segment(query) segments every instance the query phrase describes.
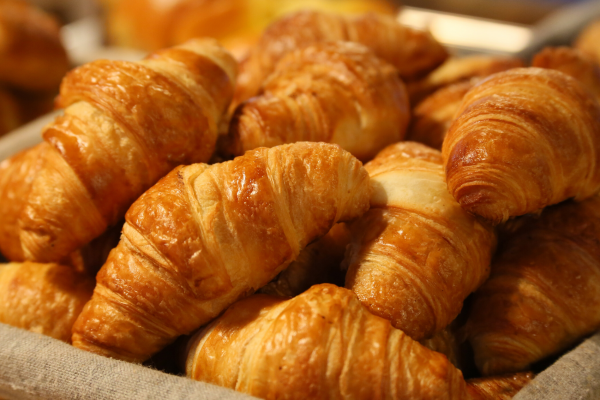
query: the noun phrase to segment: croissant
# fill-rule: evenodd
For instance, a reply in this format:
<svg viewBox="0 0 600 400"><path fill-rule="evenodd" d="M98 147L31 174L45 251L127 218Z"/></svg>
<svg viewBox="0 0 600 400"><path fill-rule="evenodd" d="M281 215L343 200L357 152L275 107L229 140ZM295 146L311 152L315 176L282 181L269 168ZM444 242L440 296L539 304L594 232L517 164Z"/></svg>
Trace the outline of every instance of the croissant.
<svg viewBox="0 0 600 400"><path fill-rule="evenodd" d="M453 121L456 113L459 109L466 94L476 83L476 79L455 83L442 88L437 91L417 105L413 110L413 114L410 126L407 135L407 140L419 142L435 149L441 150L445 136Z"/></svg>
<svg viewBox="0 0 600 400"><path fill-rule="evenodd" d="M371 199L371 209L351 225L352 239L347 248L344 264L348 265L346 285L372 313L391 321L393 326L402 330L416 340L430 337L447 326L460 312L464 299L482 284L489 274L489 266L496 239L492 229L465 212L446 190L440 152L414 142L402 142L386 148L372 161L365 166L371 177L374 190Z"/></svg>
<svg viewBox="0 0 600 400"><path fill-rule="evenodd" d="M359 44L348 42L324 42L291 53L284 57L264 84L262 94L245 102L238 108L230 126L229 135L222 146L221 154L241 155L248 150L263 146L269 147L297 141L316 141L336 143L363 161L373 158L377 152L387 145L403 139L409 119L409 107L405 88L394 67L380 60L367 48Z"/></svg>
<svg viewBox="0 0 600 400"><path fill-rule="evenodd" d="M591 196L600 189L600 168L596 168L600 160L600 105L574 78L558 71L536 68L519 68L492 75L468 92L445 139L442 150L449 190L464 209L495 224L505 221L510 217L530 213L572 197L579 201Z"/></svg>
<svg viewBox="0 0 600 400"><path fill-rule="evenodd" d="M258 293L287 297L294 297L306 291L313 285L323 283L333 283L343 285L345 273L340 267L343 260L346 247L351 238L346 223L340 223L333 226L328 233L302 250L296 259L272 281L260 289Z"/></svg>
<svg viewBox="0 0 600 400"><path fill-rule="evenodd" d="M86 275L75 272L72 268L57 264L39 264L31 262L19 263L0 264L0 322L46 335L67 342L71 341L71 328L86 302L91 298L94 285L94 280Z"/></svg>
<svg viewBox="0 0 600 400"><path fill-rule="evenodd" d="M483 378L471 379L467 381L467 389L470 396L471 400L510 400L526 385L533 379L534 374L530 372L516 374Z"/></svg>
<svg viewBox="0 0 600 400"><path fill-rule="evenodd" d="M69 63L66 52L60 40L59 26L51 16L22 0L0 0L0 30L2 34L0 45L0 83L6 84L29 90L55 90L69 68Z"/></svg>
<svg viewBox="0 0 600 400"><path fill-rule="evenodd" d="M403 79L413 78L426 74L444 61L448 55L445 49L428 33L415 30L399 24L392 16L377 14L367 14L356 16L346 16L315 11L303 11L284 17L270 25L265 31L257 44L250 53L248 59L242 63L234 97L234 106L257 94L262 83L273 70L280 59L290 51L318 42L329 41L348 41L360 43L368 47L380 58L393 65Z"/></svg>
<svg viewBox="0 0 600 400"><path fill-rule="evenodd" d="M422 79L407 83L407 87L411 104L416 105L429 95L441 88L445 86L474 78L482 78L492 74L510 69L524 66L523 61L515 57L507 57L483 55L472 55L460 58L451 58L447 60L441 65Z"/></svg>
<svg viewBox="0 0 600 400"><path fill-rule="evenodd" d="M484 375L505 373L525 370L533 363L568 348L581 338L600 328L600 202L600 197L596 196L581 203L568 202L544 210L540 219L522 227L504 243L492 265L492 276L477 292L466 329L469 340L473 347L477 366Z"/></svg>
<svg viewBox="0 0 600 400"><path fill-rule="evenodd" d="M423 347L399 330L392 328L389 322L369 313L350 291L328 284L321 284L290 300L263 295L256 295L234 304L218 319L199 333L192 339L186 365L187 377L227 387L265 399L412 399L467 399L466 387L461 372L452 366L444 356Z"/></svg>
<svg viewBox="0 0 600 400"><path fill-rule="evenodd" d="M532 66L535 67L552 69L560 71L576 79L581 83L594 95L597 100L600 100L600 67L590 58L583 53L573 48L565 47L547 47L535 55L532 61Z"/></svg>
<svg viewBox="0 0 600 400"><path fill-rule="evenodd" d="M598 45L600 36L600 20L595 20L587 25L582 31L577 38L574 44L574 47L591 57L595 62L596 64L600 64L600 49Z"/></svg>
<svg viewBox="0 0 600 400"><path fill-rule="evenodd" d="M158 52L137 63L100 60L85 65L69 73L62 84L58 105L66 107L64 116L57 117L43 132L45 142L0 164L0 249L11 260L59 261L119 221L136 198L177 165L209 160L216 143L217 127L231 97L235 75L235 60L214 41L198 39L177 47Z"/></svg>
<svg viewBox="0 0 600 400"><path fill-rule="evenodd" d="M85 307L74 327L73 343L76 347L107 356L133 361L143 361L180 335L189 333L206 323L235 301L252 293L269 282L291 262L307 244L326 234L335 223L356 218L367 210L370 191L368 174L357 159L337 146L323 143L298 143L270 148L259 148L229 162L211 165L201 164L176 168L135 202L127 213L121 241L97 275L97 285L92 299Z"/></svg>

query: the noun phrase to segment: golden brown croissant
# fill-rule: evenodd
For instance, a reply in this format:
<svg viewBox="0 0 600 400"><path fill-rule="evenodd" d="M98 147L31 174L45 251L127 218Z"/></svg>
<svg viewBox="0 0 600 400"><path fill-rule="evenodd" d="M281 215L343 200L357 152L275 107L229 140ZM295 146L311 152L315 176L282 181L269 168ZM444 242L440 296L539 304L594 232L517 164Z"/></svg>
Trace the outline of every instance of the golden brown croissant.
<svg viewBox="0 0 600 400"><path fill-rule="evenodd" d="M0 83L31 90L56 90L62 78L69 69L69 64L65 50L61 44L58 25L52 17L31 5L27 1L17 0L0 0L0 30L1 34L0 51Z"/></svg>
<svg viewBox="0 0 600 400"><path fill-rule="evenodd" d="M39 264L31 262L19 263L0 264L0 322L46 335L69 343L71 339L71 328L86 302L91 298L94 285L94 280L86 275L75 272L72 268L57 264Z"/></svg>
<svg viewBox="0 0 600 400"><path fill-rule="evenodd" d="M214 41L198 39L177 47L158 52L137 63L99 60L73 70L63 81L58 105L66 107L65 113L44 129L44 142L26 153L0 163L0 248L10 260L59 261L119 221L136 198L177 165L209 160L216 143L217 127L231 97L235 75L235 60Z"/></svg>
<svg viewBox="0 0 600 400"><path fill-rule="evenodd" d="M510 217L537 211L548 205L557 203L572 197L580 201L593 195L600 187L600 105L574 78L558 71L536 68L518 68L492 75L468 92L445 139L442 151L444 158L448 188L463 208L496 224L505 221Z"/></svg>
<svg viewBox="0 0 600 400"><path fill-rule="evenodd" d="M97 275L97 285L92 299L86 306L74 327L73 343L77 347L108 356L133 361L142 361L182 334L187 334L208 322L236 300L252 293L269 282L292 261L307 244L326 234L335 222L356 218L367 210L370 192L369 177L359 161L336 145L305 142L271 148L259 148L229 162L214 165L196 164L186 167L178 167L136 201L128 211L121 241Z"/></svg>
<svg viewBox="0 0 600 400"><path fill-rule="evenodd" d="M568 47L545 47L542 51L535 55L532 61L532 66L535 67L552 69L560 71L576 79L595 96L597 100L600 100L600 67L590 58L580 51L576 49Z"/></svg>
<svg viewBox="0 0 600 400"><path fill-rule="evenodd" d="M443 355L426 349L399 330L392 328L389 322L369 313L350 291L329 284L315 285L302 295L289 300L263 295L256 295L234 304L218 319L196 335L191 344L186 367L188 377L227 387L265 399L400 399L404 400L447 399L467 399L466 386L460 371L453 367Z"/></svg>
<svg viewBox="0 0 600 400"><path fill-rule="evenodd" d="M460 108L463 99L465 95L476 83L475 79L449 85L438 90L420 103L413 110L413 114L410 126L407 135L407 140L419 142L435 149L441 150L445 136L453 121L456 113Z"/></svg>
<svg viewBox="0 0 600 400"><path fill-rule="evenodd" d="M591 57L596 63L596 64L600 64L600 46L598 45L600 42L600 20L595 20L586 26L577 38L574 44L574 47L580 50L584 53Z"/></svg>
<svg viewBox="0 0 600 400"><path fill-rule="evenodd" d="M495 236L492 230L464 211L448 192L445 183L440 152L414 142L402 142L386 148L372 161L365 166L371 177L374 190L371 200L371 209L351 225L353 237L347 248L345 264L349 265L345 286L352 290L371 312L391 321L393 326L404 331L415 340L430 337L448 325L460 312L464 299L482 284L489 274L489 264L495 245Z"/></svg>
<svg viewBox="0 0 600 400"><path fill-rule="evenodd" d="M392 16L376 14L368 14L357 16L345 16L314 11L305 11L289 15L275 22L266 29L258 43L252 50L248 58L242 65L234 99L235 106L257 94L262 83L273 70L278 61L288 52L317 42L330 41L350 41L360 43L368 47L379 57L396 67L402 78L413 78L424 74L435 68L447 58L447 52L430 34L400 25Z"/></svg>
<svg viewBox="0 0 600 400"><path fill-rule="evenodd" d="M248 150L263 146L269 147L299 141L312 141L337 143L362 161L368 161L385 146L403 139L409 119L409 109L405 86L398 77L396 69L389 64L380 60L365 46L349 42L323 42L290 53L282 59L264 84L262 94L240 105L231 123L228 137L224 140L221 153L237 156Z"/></svg>
<svg viewBox="0 0 600 400"><path fill-rule="evenodd" d="M418 104L426 97L437 90L445 86L474 78L482 78L492 74L510 69L524 66L523 61L515 57L505 57L485 55L473 55L460 58L451 58L447 60L441 65L422 79L412 82L407 83L407 87L410 99L410 103L414 105Z"/></svg>
<svg viewBox="0 0 600 400"><path fill-rule="evenodd" d="M296 259L272 281L258 291L260 293L288 297L294 297L309 289L312 285L323 283L333 283L343 285L345 275L341 267L347 245L351 240L350 232L345 223L340 223L333 226L328 233L302 250Z"/></svg>
<svg viewBox="0 0 600 400"><path fill-rule="evenodd" d="M524 372L511 375L498 376L492 377L472 379L467 381L467 387L471 400L510 400L526 385L533 379L534 374L530 372Z"/></svg>
<svg viewBox="0 0 600 400"><path fill-rule="evenodd" d="M474 350L476 364L484 375L521 371L527 369L532 363L564 350L586 335L600 329L600 211L600 197L595 197L580 203L569 202L545 209L540 219L522 227L504 243L492 265L491 278L477 291L467 326L467 333Z"/></svg>

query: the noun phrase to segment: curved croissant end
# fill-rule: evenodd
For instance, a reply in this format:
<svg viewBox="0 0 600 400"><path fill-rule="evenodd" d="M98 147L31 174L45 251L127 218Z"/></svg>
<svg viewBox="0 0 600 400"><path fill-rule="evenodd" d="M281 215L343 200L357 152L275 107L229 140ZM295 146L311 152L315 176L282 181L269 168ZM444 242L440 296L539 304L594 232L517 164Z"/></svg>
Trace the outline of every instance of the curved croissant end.
<svg viewBox="0 0 600 400"><path fill-rule="evenodd" d="M94 285L94 280L88 276L77 272L71 267L55 264L41 264L29 262L19 263L0 264L0 322L46 335L70 343L72 326L87 301L91 298Z"/></svg>
<svg viewBox="0 0 600 400"><path fill-rule="evenodd" d="M260 148L226 163L210 165L200 164L177 168L137 200L127 213L122 239L98 274L94 296L86 306L74 327L73 342L75 346L100 354L132 361L142 361L182 334L187 334L206 323L239 298L247 296L270 281L293 260L306 245L327 233L336 222L356 218L367 210L370 192L369 177L359 161L338 146L321 143L297 143L271 148Z"/></svg>
<svg viewBox="0 0 600 400"><path fill-rule="evenodd" d="M99 60L73 70L63 80L58 105L66 108L64 114L46 127L43 134L45 142L25 154L18 155L0 165L0 232L2 252L12 260L58 261L101 234L109 226L118 222L136 198L177 165L207 161L214 150L219 122L227 107L232 94L236 65L232 57L214 41L201 39L152 54L141 62L130 62Z"/></svg>
<svg viewBox="0 0 600 400"><path fill-rule="evenodd" d="M537 211L546 206L571 198L582 200L591 196L600 189L600 105L574 78L558 71L536 68L519 68L493 75L475 86L465 97L460 110L445 139L442 150L449 190L463 208L496 224L505 221L510 217Z"/></svg>

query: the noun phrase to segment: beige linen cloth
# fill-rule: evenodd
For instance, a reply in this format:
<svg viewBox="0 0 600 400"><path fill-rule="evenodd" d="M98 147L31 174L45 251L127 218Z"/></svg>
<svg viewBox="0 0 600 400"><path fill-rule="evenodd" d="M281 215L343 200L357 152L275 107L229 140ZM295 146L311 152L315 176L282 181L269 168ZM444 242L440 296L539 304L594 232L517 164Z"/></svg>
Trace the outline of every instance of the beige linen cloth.
<svg viewBox="0 0 600 400"><path fill-rule="evenodd" d="M138 365L105 358L76 349L60 341L5 325L0 323L0 399L52 399L61 400L88 399L101 400L156 399L163 400L186 399L209 400L249 400L255 398L209 384L167 374ZM600 400L600 332L584 342L572 351L562 357L552 366L540 374L513 399L518 400Z"/></svg>
<svg viewBox="0 0 600 400"><path fill-rule="evenodd" d="M107 400L138 400L149 399L170 400L183 399L206 400L256 400L256 398L210 384L168 374L138 365L106 358L82 351L57 340L0 323L0 399Z"/></svg>

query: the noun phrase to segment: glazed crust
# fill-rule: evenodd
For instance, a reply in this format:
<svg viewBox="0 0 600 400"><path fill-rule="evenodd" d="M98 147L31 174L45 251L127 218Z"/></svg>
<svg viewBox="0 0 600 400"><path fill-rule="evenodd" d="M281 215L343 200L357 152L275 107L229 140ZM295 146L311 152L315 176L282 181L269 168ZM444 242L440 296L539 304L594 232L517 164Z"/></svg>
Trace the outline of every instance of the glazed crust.
<svg viewBox="0 0 600 400"><path fill-rule="evenodd" d="M59 26L51 16L22 0L0 0L0 61L0 83L30 90L56 90L69 68L69 63L66 52L60 40Z"/></svg>
<svg viewBox="0 0 600 400"><path fill-rule="evenodd" d="M465 383L460 372L449 363L445 356L427 349L411 339L401 331L391 327L390 322L369 313L350 291L329 284L315 285L302 295L289 300L263 295L256 295L235 304L228 309L225 314L202 331L194 338L189 350L186 370L189 377L227 387L265 399L416 399L467 399Z"/></svg>
<svg viewBox="0 0 600 400"><path fill-rule="evenodd" d="M348 42L326 42L316 44L290 53L281 59L262 87L262 94L247 101L238 108L230 126L230 130L222 153L236 156L255 148L264 146L269 147L298 141L335 142L364 162L372 158L386 145L403 140L409 120L409 106L404 83L398 78L396 68L380 60L366 46Z"/></svg>
<svg viewBox="0 0 600 400"><path fill-rule="evenodd" d="M72 326L85 304L91 297L94 286L94 280L86 275L75 272L72 268L57 264L39 264L30 262L18 263L0 264L0 322L46 335L70 343Z"/></svg>
<svg viewBox="0 0 600 400"><path fill-rule="evenodd" d="M600 187L600 170L598 166L600 151L600 105L574 78L558 71L536 68L519 68L495 74L484 80L467 93L444 142L442 152L444 159L448 188L463 208L495 224L505 221L510 217L538 211L544 207L571 198L583 200L593 195Z"/></svg>
<svg viewBox="0 0 600 400"><path fill-rule="evenodd" d="M448 192L445 183L440 152L414 142L402 142L386 148L371 162L365 166L371 177L374 190L371 200L371 209L351 225L353 237L347 249L345 264L349 265L345 286L352 290L371 312L391 321L393 326L402 330L416 340L430 337L448 325L460 312L464 299L482 284L489 274L489 266L496 240L492 229L464 211Z"/></svg>
<svg viewBox="0 0 600 400"><path fill-rule="evenodd" d="M580 339L600 328L600 203L600 198L596 196L581 203L569 202L546 209L538 220L522 227L504 243L493 263L491 277L476 294L467 326L468 337L473 347L477 366L484 375L506 373L526 370L533 363L546 357L563 351Z"/></svg>
<svg viewBox="0 0 600 400"><path fill-rule="evenodd" d="M292 50L323 41L348 41L360 43L368 47L380 58L394 66L398 71L401 78L413 78L426 74L444 61L448 55L445 50L430 34L400 25L392 16L377 14L368 14L356 16L346 16L313 11L304 11L289 15L275 22L267 28L246 61L241 66L240 76L234 97L234 105L238 104L257 94L262 83L273 70L280 59Z"/></svg>
<svg viewBox="0 0 600 400"><path fill-rule="evenodd" d="M138 63L99 60L71 71L62 84L58 105L65 108L65 112L43 130L44 142L26 154L22 153L0 164L0 249L11 260L59 261L100 234L123 218L125 212L135 199L177 165L207 161L213 153L217 135L217 126L231 98L235 76L235 60L213 40L198 40L155 53Z"/></svg>
<svg viewBox="0 0 600 400"><path fill-rule="evenodd" d="M368 174L356 158L334 145L319 143L298 143L269 149L261 148L228 162L214 165L196 164L186 167L178 167L136 201L128 211L121 241L98 274L94 296L86 306L74 328L73 344L77 347L107 356L133 361L143 361L180 335L189 333L212 319L233 302L252 293L269 282L291 262L307 244L325 234L337 222L356 218L367 210L370 191Z"/></svg>
<svg viewBox="0 0 600 400"><path fill-rule="evenodd" d="M526 385L534 378L534 374L530 372L524 372L515 374L483 378L471 379L467 381L467 389L472 400L510 400Z"/></svg>

